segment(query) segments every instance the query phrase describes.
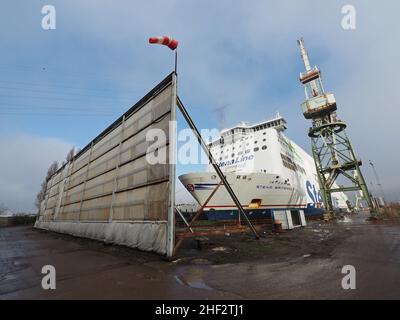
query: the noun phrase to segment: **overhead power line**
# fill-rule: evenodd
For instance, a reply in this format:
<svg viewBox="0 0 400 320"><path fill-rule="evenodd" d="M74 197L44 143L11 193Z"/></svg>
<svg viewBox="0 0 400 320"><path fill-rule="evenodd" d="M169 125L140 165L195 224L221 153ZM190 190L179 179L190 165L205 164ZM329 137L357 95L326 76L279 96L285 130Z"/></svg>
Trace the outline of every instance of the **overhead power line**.
<svg viewBox="0 0 400 320"><path fill-rule="evenodd" d="M49 84L47 80L45 83L41 83L35 82L36 83L28 82L11 81L7 80L0 80L0 84L1 83L24 86L34 87L38 87L42 88L44 87L61 88L65 88L77 90L81 90L87 92L87 91L106 92L115 93L114 90L110 89L111 88L106 89L92 88L80 86L74 86L61 84L52 82L50 83ZM124 94L130 94L128 93L136 94L138 90L123 90Z"/></svg>

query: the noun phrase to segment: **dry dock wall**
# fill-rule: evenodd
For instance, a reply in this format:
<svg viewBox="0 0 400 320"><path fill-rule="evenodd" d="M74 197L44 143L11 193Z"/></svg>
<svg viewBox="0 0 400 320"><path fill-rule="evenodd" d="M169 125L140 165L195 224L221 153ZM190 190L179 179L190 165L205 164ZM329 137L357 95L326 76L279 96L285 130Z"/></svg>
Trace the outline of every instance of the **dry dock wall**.
<svg viewBox="0 0 400 320"><path fill-rule="evenodd" d="M168 212L171 207L170 185L174 182L175 177L171 173L168 159L169 149L169 122L175 118L175 113L171 111L174 104L174 74L171 74L153 89L143 98L90 143L48 180L45 198L41 205L40 214L35 224L37 228L124 245L162 254L167 254L168 230L172 224ZM167 139L161 144L146 140L146 134L151 129L158 129L163 131ZM149 164L146 158L146 154L164 152L167 157L163 163Z"/></svg>

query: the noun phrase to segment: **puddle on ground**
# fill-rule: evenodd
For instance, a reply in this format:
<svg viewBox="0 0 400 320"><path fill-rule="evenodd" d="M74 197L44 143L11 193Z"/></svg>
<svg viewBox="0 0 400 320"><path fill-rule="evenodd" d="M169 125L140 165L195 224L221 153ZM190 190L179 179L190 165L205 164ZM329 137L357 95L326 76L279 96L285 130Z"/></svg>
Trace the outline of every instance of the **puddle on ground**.
<svg viewBox="0 0 400 320"><path fill-rule="evenodd" d="M340 220L337 222L348 223L352 223L353 221L352 219L347 216L345 216Z"/></svg>
<svg viewBox="0 0 400 320"><path fill-rule="evenodd" d="M200 265L207 265L211 264L211 261L210 261L206 259L200 258L196 258L191 260L191 264Z"/></svg>
<svg viewBox="0 0 400 320"><path fill-rule="evenodd" d="M174 276L175 279L179 284L187 286L193 288L197 289L210 290L214 290L206 284L202 278L203 272L203 270L196 268L189 268L184 270L181 274L177 275Z"/></svg>
<svg viewBox="0 0 400 320"><path fill-rule="evenodd" d="M17 278L18 277L11 273L8 274L2 275L0 278L1 281L5 281L16 280Z"/></svg>
<svg viewBox="0 0 400 320"><path fill-rule="evenodd" d="M220 247L216 247L212 249L212 251L217 252L222 252L229 251L229 248L221 246Z"/></svg>

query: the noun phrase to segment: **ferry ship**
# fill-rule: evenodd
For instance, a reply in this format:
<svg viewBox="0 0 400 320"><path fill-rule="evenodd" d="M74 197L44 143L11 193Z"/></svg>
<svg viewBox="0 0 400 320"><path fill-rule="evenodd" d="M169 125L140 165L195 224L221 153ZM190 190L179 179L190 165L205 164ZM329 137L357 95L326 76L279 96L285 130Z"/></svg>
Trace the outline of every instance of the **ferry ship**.
<svg viewBox="0 0 400 320"><path fill-rule="evenodd" d="M304 210L305 215L318 215L323 213L322 197L319 188L315 166L314 159L298 145L285 136L284 132L287 128L287 123L281 115L277 114L273 119L254 124L243 122L231 128L222 130L220 137L209 144L209 148L214 158L240 202L250 218L257 218L270 217L273 210L288 210L295 211ZM181 175L179 179L199 205L203 205L220 182L220 180L210 163L204 172L194 172ZM220 186L204 208L209 220L229 220L238 218L238 210L224 187ZM336 208L347 208L347 196L343 193L332 194Z"/></svg>

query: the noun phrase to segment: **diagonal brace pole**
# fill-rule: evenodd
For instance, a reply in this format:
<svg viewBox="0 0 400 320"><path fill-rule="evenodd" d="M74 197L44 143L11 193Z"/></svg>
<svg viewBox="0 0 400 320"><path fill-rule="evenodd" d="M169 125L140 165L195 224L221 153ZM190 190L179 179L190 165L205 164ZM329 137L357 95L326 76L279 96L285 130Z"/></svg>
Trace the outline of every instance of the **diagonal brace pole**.
<svg viewBox="0 0 400 320"><path fill-rule="evenodd" d="M220 182L214 189L206 200L198 210L188 225L186 230L191 229L191 228L193 224L198 218L203 211L205 207L206 206L222 184L223 183L222 180ZM173 251L173 255L171 256L175 256L178 249L181 245L185 238L183 235L176 243Z"/></svg>
<svg viewBox="0 0 400 320"><path fill-rule="evenodd" d="M187 111L178 95L177 100L177 104L183 116L192 130L196 137L204 152L207 154L208 158L214 169L224 184L226 189L233 201L237 207L241 215L243 216L254 235L256 239L259 239L260 237L257 232L253 225L250 221L241 204L227 181L226 177L225 177L208 148L202 137Z"/></svg>
<svg viewBox="0 0 400 320"><path fill-rule="evenodd" d="M192 233L193 233L193 229L192 229L184 216L180 210L175 206L175 209L176 211L180 216L183 221L190 231Z"/></svg>

